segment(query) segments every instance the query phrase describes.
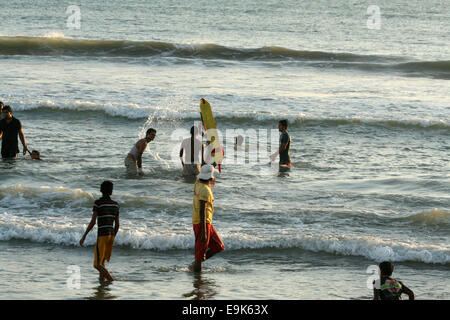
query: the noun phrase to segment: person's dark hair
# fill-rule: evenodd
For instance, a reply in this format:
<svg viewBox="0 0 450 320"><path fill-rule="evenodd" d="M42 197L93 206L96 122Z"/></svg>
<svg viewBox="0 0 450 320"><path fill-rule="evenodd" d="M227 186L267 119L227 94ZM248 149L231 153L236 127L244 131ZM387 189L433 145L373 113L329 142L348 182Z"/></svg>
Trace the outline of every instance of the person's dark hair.
<svg viewBox="0 0 450 320"><path fill-rule="evenodd" d="M286 120L280 120L279 122L283 127L287 128L288 126L288 121Z"/></svg>
<svg viewBox="0 0 450 320"><path fill-rule="evenodd" d="M394 270L394 267L392 263L387 261L386 261L379 263L379 267L382 275L391 276Z"/></svg>
<svg viewBox="0 0 450 320"><path fill-rule="evenodd" d="M238 146L242 145L243 141L244 141L244 137L241 135L237 135L239 136L235 137L235 144Z"/></svg>
<svg viewBox="0 0 450 320"><path fill-rule="evenodd" d="M152 128L150 128L146 131L146 135L150 134L151 133L155 133L156 135L156 130Z"/></svg>
<svg viewBox="0 0 450 320"><path fill-rule="evenodd" d="M12 109L9 105L5 105L3 108L3 111L7 110L5 111L10 112L12 113Z"/></svg>
<svg viewBox="0 0 450 320"><path fill-rule="evenodd" d="M100 189L101 193L105 196L109 196L112 195L113 189L113 183L110 181L104 181L101 185Z"/></svg>
<svg viewBox="0 0 450 320"><path fill-rule="evenodd" d="M31 158L35 160L40 160L40 152L36 150L32 150L31 154Z"/></svg>
<svg viewBox="0 0 450 320"><path fill-rule="evenodd" d="M4 105L2 101L0 101L0 107L3 107Z"/></svg>
<svg viewBox="0 0 450 320"><path fill-rule="evenodd" d="M192 126L190 132L191 136L196 136L198 133L198 128L196 126Z"/></svg>

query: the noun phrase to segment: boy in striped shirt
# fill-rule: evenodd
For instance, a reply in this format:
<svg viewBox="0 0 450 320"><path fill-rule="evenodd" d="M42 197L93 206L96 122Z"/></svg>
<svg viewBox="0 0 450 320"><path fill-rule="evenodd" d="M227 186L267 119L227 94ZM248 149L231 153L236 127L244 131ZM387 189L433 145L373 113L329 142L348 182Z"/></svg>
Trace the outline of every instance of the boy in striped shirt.
<svg viewBox="0 0 450 320"><path fill-rule="evenodd" d="M105 260L110 261L114 239L119 229L119 206L117 202L111 200L110 196L112 195L113 187L113 183L109 181L104 181L101 185L100 191L102 192L102 197L94 202L92 219L80 241L80 245L84 247L84 242L87 235L95 225L98 219L98 235L95 247L94 260L94 266L99 272L101 281L105 279L113 282L114 279L104 265Z"/></svg>

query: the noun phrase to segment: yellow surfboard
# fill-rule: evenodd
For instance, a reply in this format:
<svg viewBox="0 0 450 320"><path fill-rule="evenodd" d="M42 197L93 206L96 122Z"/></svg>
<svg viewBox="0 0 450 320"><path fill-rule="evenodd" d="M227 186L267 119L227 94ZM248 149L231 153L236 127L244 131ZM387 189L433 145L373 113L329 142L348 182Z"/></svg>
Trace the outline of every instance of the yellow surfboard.
<svg viewBox="0 0 450 320"><path fill-rule="evenodd" d="M203 125L207 135L207 139L212 147L207 147L207 150L211 150L211 155L214 161L219 167L219 172L221 172L221 164L224 158L224 154L223 147L221 146L217 128L215 120L213 115L211 106L206 99L202 98L200 104L200 111Z"/></svg>

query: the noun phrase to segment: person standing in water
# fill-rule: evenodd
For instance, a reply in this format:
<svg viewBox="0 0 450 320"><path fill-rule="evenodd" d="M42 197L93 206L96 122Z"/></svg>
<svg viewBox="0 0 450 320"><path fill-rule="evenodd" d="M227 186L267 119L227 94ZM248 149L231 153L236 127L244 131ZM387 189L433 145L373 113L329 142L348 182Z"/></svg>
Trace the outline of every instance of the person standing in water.
<svg viewBox="0 0 450 320"><path fill-rule="evenodd" d="M275 161L275 160L278 155L280 156L279 165L281 166L285 166L289 167L291 166L291 162L290 153L289 154L291 140L290 136L287 131L288 125L288 121L286 120L280 120L278 126L279 132L281 132L280 136L279 149L274 153L270 156L271 162Z"/></svg>
<svg viewBox="0 0 450 320"><path fill-rule="evenodd" d="M206 260L225 249L224 245L217 232L212 225L212 221L214 208L213 207L214 197L211 189L214 178L214 173L215 169L212 165L206 164L201 167L201 173L197 176L198 180L194 186L193 209L192 221L195 238L195 261L189 266L189 270L196 272L201 272L202 268L202 263Z"/></svg>
<svg viewBox="0 0 450 320"><path fill-rule="evenodd" d="M394 270L394 266L390 261L385 261L379 264L380 274L380 279L375 281L374 282L374 296L373 300L402 300L401 295L403 294L407 294L410 300L414 300L415 296L412 290L407 287L401 282L391 277Z"/></svg>
<svg viewBox="0 0 450 320"><path fill-rule="evenodd" d="M156 134L156 130L152 128L147 130L145 138L138 140L127 155L124 162L128 173L137 174L142 172L142 155L146 148L149 143L154 140Z"/></svg>
<svg viewBox="0 0 450 320"><path fill-rule="evenodd" d="M187 176L196 175L200 173L201 164L204 164L204 144L197 137L199 134L199 128L193 125L190 131L192 137L187 138L182 141L180 149L180 158L183 168L182 172L183 176ZM201 154L201 160L199 159Z"/></svg>
<svg viewBox="0 0 450 320"><path fill-rule="evenodd" d="M100 190L103 196L94 202L92 218L86 230L79 243L83 248L85 239L98 220L98 234L94 252L94 268L98 270L100 274L100 280L102 281L106 279L113 282L114 278L105 267L105 260L110 261L114 241L119 229L119 207L118 203L110 199L113 191L113 183L109 181L104 181L101 185Z"/></svg>
<svg viewBox="0 0 450 320"><path fill-rule="evenodd" d="M23 146L23 155L29 152L24 134L21 123L17 118L13 117L12 112L12 108L7 105L2 108L1 115L2 113L2 118L0 121L0 139L2 139L1 154L2 158L9 159L13 159L17 158L19 152L18 141L18 137L19 137Z"/></svg>

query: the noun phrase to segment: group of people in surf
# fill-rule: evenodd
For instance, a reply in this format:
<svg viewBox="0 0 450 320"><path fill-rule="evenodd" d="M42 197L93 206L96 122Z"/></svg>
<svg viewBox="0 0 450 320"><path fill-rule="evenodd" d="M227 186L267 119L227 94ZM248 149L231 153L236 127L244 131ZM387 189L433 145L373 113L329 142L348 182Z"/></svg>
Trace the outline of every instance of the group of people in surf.
<svg viewBox="0 0 450 320"><path fill-rule="evenodd" d="M184 139L181 143L179 155L183 169L182 174L186 176L196 176L197 180L194 185L194 192L192 222L195 239L195 255L194 262L188 267L190 271L198 272L202 271L202 263L206 260L225 249L223 242L212 224L214 196L212 192L215 184L215 168L217 164L207 151L205 155L205 146L199 138L200 132L199 127L193 126L190 131L191 137ZM94 207L94 214L86 232L80 242L82 246L86 235L95 223L96 217L99 222L99 231L103 230L105 223L111 232L103 238L99 235L95 249L96 255L93 266L99 270L101 278L113 279L104 266L104 259L109 260L111 254L113 239L118 230L118 204L109 198L112 193L112 182L103 182L109 185L108 190L101 186L103 197L96 201ZM413 291L396 279L392 278L394 267L391 262L385 261L379 264L380 278L373 282L373 300L400 300L402 294L407 294L411 301L415 298ZM145 138L138 140L125 158L125 165L128 171L132 173L142 172L142 155L148 144L156 138L156 130L151 128L147 130ZM269 157L272 162L279 156L280 167L291 167L291 161L289 152L291 139L287 130L288 124L287 120L280 120L278 124L280 135L278 150ZM237 136L235 142L235 148L243 143L243 136ZM115 229L112 228L113 219L106 220L107 216L115 218ZM110 204L103 205L106 200Z"/></svg>
<svg viewBox="0 0 450 320"><path fill-rule="evenodd" d="M212 224L214 208L214 201L213 190L215 185L216 169L220 164L215 162L215 157L204 150L209 150L199 138L201 129L194 125L190 131L190 137L185 139L181 142L179 155L182 166L182 176L195 176L192 221L195 239L195 260L189 267L189 271L200 272L204 261L225 249L223 242ZM97 222L98 226L98 235L95 247L94 266L100 273L100 279L115 280L105 267L105 261L110 261L114 239L119 229L119 204L111 199L113 184L109 181L103 181L100 190L103 196L95 201L91 220L79 244L83 246L87 235ZM126 156L124 162L127 172L131 174L142 174L142 156L149 143L155 139L157 131L153 128L149 128L146 132L145 137L137 141ZM271 161L275 161L276 157L280 155L280 165L290 166L291 162L289 153L290 145L290 137L287 131L288 124L287 120L280 120L278 126L280 133L280 145L278 150L270 156ZM235 146L243 144L242 136L236 138ZM212 153L219 152L221 150L212 150Z"/></svg>
<svg viewBox="0 0 450 320"><path fill-rule="evenodd" d="M212 156L205 153L205 147L203 143L198 137L200 133L198 127L193 126L190 131L191 137L182 141L180 148L180 158L183 169L182 174L186 176L196 176L194 187L192 222L195 239L195 255L194 262L188 267L190 271L198 272L202 271L202 263L226 248L212 224L214 208L214 200L213 191L215 184L215 173L217 164ZM79 243L83 247L87 235L97 223L98 232L94 252L94 266L99 272L101 281L106 280L110 281L115 280L105 266L105 261L110 261L114 240L119 230L119 204L111 198L113 191L113 182L104 180L100 187L102 196L94 202L92 218ZM18 137L22 143L24 156L28 151L33 159L41 159L38 150L29 151L20 121L13 116L11 107L0 102L0 110L2 117L0 121L0 138L2 142L1 154L3 159L16 159L19 153L18 144ZM400 300L402 294L407 294L410 299L414 299L414 293L401 282L391 277L395 267L389 262L385 261L379 264L380 272L380 279L374 282L374 300ZM146 131L145 137L137 141L126 156L124 162L127 172L135 174L142 174L142 156L149 143L155 139L157 131L151 128ZM279 156L280 160L280 167L291 167L291 161L289 152L291 139L287 131L288 124L287 120L279 120L278 127L280 134L279 149L269 157L272 162ZM235 147L243 143L243 137L236 137Z"/></svg>
<svg viewBox="0 0 450 320"><path fill-rule="evenodd" d="M202 164L210 164L220 168L221 163L216 163L214 153L221 152L224 156L224 151L222 146L220 150L206 148L199 136L204 134L198 126L192 126L189 138L184 139L181 143L179 155L182 166L182 172L183 176L194 176L200 173ZM126 156L124 162L128 173L133 174L142 174L142 156L149 143L155 139L156 135L156 130L151 128L146 131L145 137L137 141ZM279 165L285 167L291 167L290 148L291 138L287 130L288 124L288 120L279 120L278 127L280 134L279 145L279 149L274 152L270 157L271 162L274 162L279 155ZM235 147L241 146L244 140L242 136L235 137Z"/></svg>

